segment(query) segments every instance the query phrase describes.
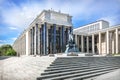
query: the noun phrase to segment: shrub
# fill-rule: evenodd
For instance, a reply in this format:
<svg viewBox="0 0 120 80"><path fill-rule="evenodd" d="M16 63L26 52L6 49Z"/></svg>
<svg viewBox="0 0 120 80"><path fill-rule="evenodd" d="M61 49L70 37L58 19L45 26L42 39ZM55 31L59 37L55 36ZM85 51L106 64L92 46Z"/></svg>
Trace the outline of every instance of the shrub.
<svg viewBox="0 0 120 80"><path fill-rule="evenodd" d="M0 46L0 56L15 56L16 54L15 50L13 50L12 46L8 44Z"/></svg>
<svg viewBox="0 0 120 80"><path fill-rule="evenodd" d="M8 49L5 55L8 56L15 56L16 54L16 52L12 49Z"/></svg>

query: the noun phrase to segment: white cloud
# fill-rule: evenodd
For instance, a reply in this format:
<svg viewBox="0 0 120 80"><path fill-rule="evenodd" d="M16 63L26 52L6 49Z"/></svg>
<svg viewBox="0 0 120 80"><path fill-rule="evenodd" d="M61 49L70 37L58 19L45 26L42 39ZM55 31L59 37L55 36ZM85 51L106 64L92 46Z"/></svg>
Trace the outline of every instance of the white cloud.
<svg viewBox="0 0 120 80"><path fill-rule="evenodd" d="M13 45L12 44L17 38L18 37L13 37L11 38L10 38L6 40L0 40L0 45L7 44Z"/></svg>
<svg viewBox="0 0 120 80"><path fill-rule="evenodd" d="M14 30L18 29L14 27L9 27L9 29Z"/></svg>
<svg viewBox="0 0 120 80"><path fill-rule="evenodd" d="M11 26L13 26L9 28L12 29L25 30L23 29L29 26L29 25L40 12L44 9L48 9L52 8L57 11L61 10L61 12L68 13L73 16L73 20L87 20L91 18L92 17L100 16L102 17L107 17L107 19L105 18L103 18L110 21L113 21L108 19L114 19L108 16L109 15L116 15L116 14L120 9L120 5L118 4L120 4L119 0L110 1L106 0L51 0L53 1L49 0L46 0L42 2L38 2L30 1L32 2L21 3L19 6L11 2L12 3L8 2L5 2L11 6L12 7L7 8L3 8L2 11L3 22ZM114 24L113 22L110 23Z"/></svg>
<svg viewBox="0 0 120 80"><path fill-rule="evenodd" d="M99 20L105 20L109 22L110 23L110 27L111 26L115 25L120 24L120 20L118 19L120 19L120 15L116 15L114 16L108 16L100 18Z"/></svg>
<svg viewBox="0 0 120 80"><path fill-rule="evenodd" d="M9 26L13 26L8 28L12 29L16 29L21 30L22 29L23 30L25 28L29 26L29 25L36 16L37 15L39 14L41 10L40 9L38 5L39 4L28 5L26 4L22 5L19 7L13 4L13 7L7 9L3 9L2 12L3 22L9 25Z"/></svg>
<svg viewBox="0 0 120 80"><path fill-rule="evenodd" d="M7 41L5 40L0 40L0 43L5 43Z"/></svg>
<svg viewBox="0 0 120 80"><path fill-rule="evenodd" d="M29 0L23 3L23 2L18 5L17 5L10 0L0 0L0 22L5 23L6 26L7 24L7 27L1 27L0 25L0 32L1 32L0 36L7 35L10 33L11 33L12 37L9 37L7 40L0 40L0 45L3 44L8 43L6 44L11 44L15 41L16 37L13 37L13 32L14 33L18 33L15 35L14 36L18 36L23 30L29 26L29 25L43 9L49 9L53 8L56 12L57 11L61 10L61 12L66 13L67 13L73 16L73 24L75 20L76 21L82 21L93 19L102 19L106 20L110 22L110 25L114 25L120 23L120 14L119 16L120 10L120 0L45 0L41 1L37 0ZM4 31L7 30L9 31ZM80 23L82 22L78 22ZM4 38L2 38L0 37L2 39ZM19 4L19 1L18 2ZM14 29L14 32L13 31Z"/></svg>
<svg viewBox="0 0 120 80"><path fill-rule="evenodd" d="M15 41L17 38L18 37L15 37L11 38L11 40Z"/></svg>

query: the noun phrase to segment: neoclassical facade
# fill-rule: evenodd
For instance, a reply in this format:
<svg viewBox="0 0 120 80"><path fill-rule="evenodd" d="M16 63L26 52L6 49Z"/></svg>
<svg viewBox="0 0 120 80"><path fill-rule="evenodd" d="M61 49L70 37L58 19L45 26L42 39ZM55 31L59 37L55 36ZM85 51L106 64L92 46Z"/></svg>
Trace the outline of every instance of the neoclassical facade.
<svg viewBox="0 0 120 80"><path fill-rule="evenodd" d="M81 53L82 52L97 54L102 55L111 54L115 54L120 53L120 34L119 36L120 32L120 25L112 26L110 27L108 22L103 20L101 20L96 22L83 26L82 26L78 28L74 29L75 41L77 44Z"/></svg>
<svg viewBox="0 0 120 80"><path fill-rule="evenodd" d="M19 55L43 55L60 53L64 53L64 52L66 48L66 44L68 43L68 30L72 30L73 25L72 24L72 16L68 15L70 14L66 14L59 12L58 12L51 10L43 10L40 15L39 14L36 18L29 26L15 41L13 45L13 47ZM103 20L102 20L91 23L84 26L79 27L73 30L74 36L75 41L78 47L80 52L85 53L90 53L102 55L111 54L115 54L120 53L120 34L119 36L120 30L120 25L112 26L110 27L108 22Z"/></svg>
<svg viewBox="0 0 120 80"><path fill-rule="evenodd" d="M68 37L68 30L71 30L72 28L72 16L68 15L70 14L65 14L60 12L56 12L52 10L43 10L41 14L37 16L37 17L30 25L18 38L15 42L14 41L13 47L17 52L18 54L35 55L44 55L48 54L63 53L65 50L66 45L68 40L67 41Z"/></svg>

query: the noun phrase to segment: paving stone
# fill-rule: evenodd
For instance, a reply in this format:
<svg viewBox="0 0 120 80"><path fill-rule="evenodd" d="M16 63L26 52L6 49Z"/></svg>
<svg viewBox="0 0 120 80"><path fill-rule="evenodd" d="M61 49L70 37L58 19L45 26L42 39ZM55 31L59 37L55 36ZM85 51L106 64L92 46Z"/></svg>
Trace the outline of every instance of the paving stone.
<svg viewBox="0 0 120 80"><path fill-rule="evenodd" d="M53 57L49 58L48 56L38 57L26 56L22 56L20 57L11 57L4 59L1 57L0 58L0 80L36 80L37 76L38 78L43 71L44 73L44 71L50 64L50 63L54 61L56 57Z"/></svg>

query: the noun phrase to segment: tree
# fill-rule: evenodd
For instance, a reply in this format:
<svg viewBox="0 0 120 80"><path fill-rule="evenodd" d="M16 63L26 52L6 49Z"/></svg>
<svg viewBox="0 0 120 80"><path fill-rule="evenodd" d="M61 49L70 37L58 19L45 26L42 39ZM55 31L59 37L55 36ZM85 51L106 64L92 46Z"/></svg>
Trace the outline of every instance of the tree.
<svg viewBox="0 0 120 80"><path fill-rule="evenodd" d="M11 45L7 44L6 45L2 45L0 48L0 56L7 56L16 55L16 53L12 47Z"/></svg>
<svg viewBox="0 0 120 80"><path fill-rule="evenodd" d="M14 50L10 48L10 49L7 50L6 55L9 56L15 56L16 54L15 50Z"/></svg>

